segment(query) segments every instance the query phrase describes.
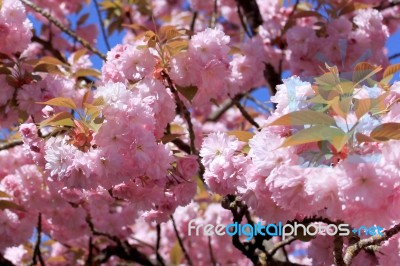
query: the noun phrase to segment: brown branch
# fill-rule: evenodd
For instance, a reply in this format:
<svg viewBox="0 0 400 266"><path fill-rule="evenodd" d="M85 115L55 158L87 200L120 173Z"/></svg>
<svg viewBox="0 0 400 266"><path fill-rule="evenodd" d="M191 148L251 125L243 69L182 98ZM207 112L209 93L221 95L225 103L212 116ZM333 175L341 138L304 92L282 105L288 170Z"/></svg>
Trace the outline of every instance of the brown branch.
<svg viewBox="0 0 400 266"><path fill-rule="evenodd" d="M288 245L295 241L297 239L294 237L290 237L278 243L271 249L267 252L268 257L272 258L276 253L279 249L284 248L284 246Z"/></svg>
<svg viewBox="0 0 400 266"><path fill-rule="evenodd" d="M395 53L397 54L394 54L390 56L389 55L389 60L392 60L397 58L400 57L400 53Z"/></svg>
<svg viewBox="0 0 400 266"><path fill-rule="evenodd" d="M349 246L346 250L345 255L343 260L344 260L345 265L351 265L351 263L355 256L357 256L360 251L370 246L379 245L384 241L388 240L389 239L396 234L400 232L400 224L398 224L393 227L389 229L384 231L381 235L377 235L370 237L366 239L363 239L354 244Z"/></svg>
<svg viewBox="0 0 400 266"><path fill-rule="evenodd" d="M100 10L99 5L97 0L94 0L94 3L96 11L99 21L99 23L103 37L104 40L108 51L111 50L110 44L109 44L107 36L105 29L105 26L102 19Z"/></svg>
<svg viewBox="0 0 400 266"><path fill-rule="evenodd" d="M241 104L239 100L232 98L232 100L235 105L240 111L243 116L248 122L259 130L260 129L260 125L255 121L247 111Z"/></svg>
<svg viewBox="0 0 400 266"><path fill-rule="evenodd" d="M97 231L94 227L94 225L89 214L86 216L86 221L91 231L94 236L103 236L113 241L117 245L111 245L102 250L98 256L94 259L95 263L94 264L97 265L96 263L106 263L111 256L116 256L124 260L129 261L135 262L145 266L154 266L155 264L147 258L147 256L139 251L135 248L130 245L127 241L121 241L118 237L109 235L109 234Z"/></svg>
<svg viewBox="0 0 400 266"><path fill-rule="evenodd" d="M334 238L334 253L333 251L335 265L338 266L345 266L345 264L343 260L343 253L342 255L343 249L343 237L338 235L335 235Z"/></svg>
<svg viewBox="0 0 400 266"><path fill-rule="evenodd" d="M257 3L256 0L236 0L237 4L243 11L247 21L248 22L250 26L252 31L252 35L255 35L257 32L257 28L264 23Z"/></svg>
<svg viewBox="0 0 400 266"><path fill-rule="evenodd" d="M0 253L0 265L5 266L17 266L15 265L10 261L3 256L4 255Z"/></svg>
<svg viewBox="0 0 400 266"><path fill-rule="evenodd" d="M165 264L164 260L159 252L161 237L161 225L159 224L158 223L156 228L157 232L157 236L156 245L156 250L155 248L157 260L158 261L160 265L165 266Z"/></svg>
<svg viewBox="0 0 400 266"><path fill-rule="evenodd" d="M8 142L4 144L0 145L0 150L5 150L13 148L20 145L23 145L23 141L21 140L16 140L14 141Z"/></svg>
<svg viewBox="0 0 400 266"><path fill-rule="evenodd" d="M37 261L38 259L41 266L45 266L45 265L41 252L40 247L41 243L42 225L42 214L40 213L38 214L37 231L37 236L32 257L32 261L30 265L32 265L32 266L37 264Z"/></svg>
<svg viewBox="0 0 400 266"><path fill-rule="evenodd" d="M64 63L68 63L68 62L59 50L55 49L50 41L47 41L35 35L34 35L31 40L41 45L47 50L55 57Z"/></svg>
<svg viewBox="0 0 400 266"><path fill-rule="evenodd" d="M185 247L177 229L175 221L172 215L170 215L170 218L172 222L176 237L177 237L178 241L179 244L189 266L193 266L192 260L191 259Z"/></svg>
<svg viewBox="0 0 400 266"><path fill-rule="evenodd" d="M100 57L101 59L106 60L106 56L94 47L87 41L80 37L74 32L67 27L62 24L61 22L56 19L48 12L44 10L35 4L28 0L20 0L20 1L34 10L46 18L58 28L65 33L81 44L81 45Z"/></svg>
<svg viewBox="0 0 400 266"><path fill-rule="evenodd" d="M211 243L211 236L208 236L208 245L211 261L212 265L214 266L218 265L217 264L213 251Z"/></svg>
<svg viewBox="0 0 400 266"><path fill-rule="evenodd" d="M164 71L162 71L161 74L163 78L167 81L168 86L173 94L175 98L175 100L178 106L178 110L179 112L187 122L190 140L190 143L191 153L196 155L198 154L195 145L195 135L191 118L189 110L188 110L179 96L179 93L175 87L169 75Z"/></svg>

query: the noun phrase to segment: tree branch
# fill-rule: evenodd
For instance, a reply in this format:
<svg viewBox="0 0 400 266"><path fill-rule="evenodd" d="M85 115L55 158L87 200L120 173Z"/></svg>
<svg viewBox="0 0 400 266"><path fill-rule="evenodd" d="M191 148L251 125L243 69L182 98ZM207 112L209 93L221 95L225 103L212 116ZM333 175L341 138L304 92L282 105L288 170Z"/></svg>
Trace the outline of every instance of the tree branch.
<svg viewBox="0 0 400 266"><path fill-rule="evenodd" d="M345 265L351 265L351 263L354 258L361 250L374 245L378 245L385 241L389 239L396 234L400 232L400 224L398 224L393 227L389 229L384 231L381 235L377 235L370 237L366 239L363 239L354 244L349 246L346 250L345 255L343 260L344 260Z"/></svg>
<svg viewBox="0 0 400 266"><path fill-rule="evenodd" d="M80 37L74 32L65 26L59 21L53 17L50 13L44 10L35 4L28 0L20 0L21 2L30 7L38 13L42 15L46 18L58 28L65 33L81 44L81 45L100 57L101 59L106 60L106 56L94 47L87 41Z"/></svg>
<svg viewBox="0 0 400 266"><path fill-rule="evenodd" d="M159 224L158 223L156 228L157 232L156 250L154 251L156 251L157 261L161 264L159 265L165 266L165 263L160 253L159 252L161 237L161 225Z"/></svg>
<svg viewBox="0 0 400 266"><path fill-rule="evenodd" d="M8 142L4 144L0 145L0 150L5 150L13 148L20 145L23 145L23 141L21 140L16 140L14 141Z"/></svg>
<svg viewBox="0 0 400 266"><path fill-rule="evenodd" d="M260 128L259 124L255 121L247 111L240 103L237 99L232 98L232 100L237 108L238 108L245 119L251 124L259 130Z"/></svg>
<svg viewBox="0 0 400 266"><path fill-rule="evenodd" d="M105 31L105 26L103 22L103 20L101 16L101 11L100 13L99 5L97 0L94 0L94 3L96 11L99 21L100 26L105 43L108 51L111 50L110 44L109 44L106 32Z"/></svg>
<svg viewBox="0 0 400 266"><path fill-rule="evenodd" d="M37 237L32 257L32 261L30 265L32 265L32 266L37 264L37 259L38 259L41 266L45 266L44 260L43 259L40 248L41 242L42 224L42 214L40 213L38 214L37 231Z"/></svg>
<svg viewBox="0 0 400 266"><path fill-rule="evenodd" d="M290 237L286 239L281 241L282 242L277 243L273 248L268 251L267 255L271 258L274 256L279 249L284 247L285 246L290 244L296 240L296 238L294 237Z"/></svg>
<svg viewBox="0 0 400 266"><path fill-rule="evenodd" d="M248 22L250 26L252 31L252 35L255 35L257 32L257 28L264 23L257 3L256 0L236 0L237 3L243 11L247 21Z"/></svg>
<svg viewBox="0 0 400 266"><path fill-rule="evenodd" d="M342 255L343 249L343 240L342 236L336 235L334 237L334 261L336 266L345 266L345 264L343 260L343 253Z"/></svg>
<svg viewBox="0 0 400 266"><path fill-rule="evenodd" d="M183 252L187 262L189 266L193 266L192 260L191 259L185 247L177 229L175 221L172 215L170 215L170 218L172 222L175 233L182 251Z"/></svg>
<svg viewBox="0 0 400 266"><path fill-rule="evenodd" d="M389 55L389 60L392 60L397 58L400 57L400 53L395 53L397 54L394 54L390 56Z"/></svg>

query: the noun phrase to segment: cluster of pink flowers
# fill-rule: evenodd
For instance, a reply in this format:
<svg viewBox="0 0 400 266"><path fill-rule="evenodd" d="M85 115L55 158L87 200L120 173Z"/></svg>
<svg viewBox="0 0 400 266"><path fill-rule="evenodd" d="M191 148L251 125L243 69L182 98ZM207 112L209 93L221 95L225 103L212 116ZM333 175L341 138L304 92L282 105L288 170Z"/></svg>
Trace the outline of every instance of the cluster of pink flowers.
<svg viewBox="0 0 400 266"><path fill-rule="evenodd" d="M236 203L245 204L246 213L241 222L281 223L311 219L348 223L353 227L377 225L386 229L400 223L400 181L400 145L397 132L400 121L400 83L374 83L372 74L357 84L357 79L378 65L389 65L385 43L399 25L399 6L393 1L363 0L344 8L342 1L322 1L320 6L301 4L288 5L278 0L221 1L179 0L132 1L100 1L101 15L107 18L105 37L126 27L124 41L103 54L95 48L99 30L82 9L86 1L31 0L36 9L24 7L24 1L2 0L0 4L0 36L4 41L0 43L0 262L5 258L17 265L28 264L40 249L47 266L100 264L114 266L145 256L156 264L162 259L166 264L189 265L188 255L196 265L251 265L250 248L239 249L230 236L190 235L187 229L190 221L200 224L229 224L240 214L226 208L226 200L235 197ZM307 242L297 241L285 247L291 262L307 265L329 265L334 263L334 238L318 235ZM363 250L353 261L353 265L395 265L399 258L400 238L396 236L384 242L374 256ZM347 80L353 78L354 91L350 101L346 102L348 83L340 83L330 95L318 95L320 86L327 90L333 81L332 68ZM324 130L330 134L333 129L347 136L343 144L314 132L302 137L296 134L325 125ZM253 98L252 91L266 88L267 83L273 93L268 104ZM320 72L322 66L329 71L315 84L305 81ZM383 123L396 133L382 133L376 138L372 133ZM105 59L101 69L93 69L92 55ZM291 117L292 112L320 112L320 116ZM33 248L32 236L52 239ZM369 62L358 67L362 70L350 78L349 73L359 61ZM271 248L281 241L279 236L262 243ZM259 5L254 14L249 14L246 5ZM266 112L248 107L249 100ZM398 66L386 72L385 78L398 70ZM293 76L280 81L286 70ZM40 30L33 30L32 22L41 24ZM286 117L285 123L270 124ZM252 246L241 237L240 244ZM344 250L351 244L345 237ZM318 122L305 123L307 118ZM61 24L75 33L65 31ZM99 4L91 1L91 8Z"/></svg>
<svg viewBox="0 0 400 266"><path fill-rule="evenodd" d="M285 139L293 135L300 130L299 126L265 126L261 131L256 133L249 143L250 149L248 153L242 151L244 145L235 136L229 136L225 133L211 133L203 142L201 152L202 162L206 168L205 179L210 188L218 193L239 195L252 208L257 215L269 223L275 223L315 216L328 218L333 221L342 221L354 227L378 225L385 228L389 228L400 221L398 209L399 191L399 171L398 156L399 142L395 140L379 143L357 142L346 148L347 153L338 161L318 154L320 148L313 143L281 148ZM306 110L312 106L307 100L315 96L310 83L302 82L297 76L284 81L284 85L278 86L278 92L272 99L277 105L277 109L268 119L266 125L293 111ZM393 105L389 112L376 116L367 113L357 125L354 113L349 113L346 120L334 114L336 121L344 123L343 128L355 126L355 132L368 134L381 123L399 122L398 101L400 95L397 91L398 86L394 83L386 100L387 106ZM357 99L369 96L376 99L386 92L378 87L371 88L364 86L357 91ZM383 260L387 260L386 255L379 255ZM392 241L394 246L398 242Z"/></svg>

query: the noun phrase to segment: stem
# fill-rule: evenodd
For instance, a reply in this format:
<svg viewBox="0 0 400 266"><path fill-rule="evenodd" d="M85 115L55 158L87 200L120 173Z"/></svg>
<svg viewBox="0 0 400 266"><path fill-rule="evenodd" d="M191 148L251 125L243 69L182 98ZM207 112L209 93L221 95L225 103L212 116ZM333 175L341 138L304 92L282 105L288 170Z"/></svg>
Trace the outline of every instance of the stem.
<svg viewBox="0 0 400 266"><path fill-rule="evenodd" d="M37 259L39 259L39 262L41 266L45 266L45 265L41 252L40 248L41 242L42 224L42 218L41 213L38 214L37 233L37 237L34 249L34 251L31 264L32 266L37 264Z"/></svg>
<svg viewBox="0 0 400 266"><path fill-rule="evenodd" d="M341 236L337 235L335 235L334 238L334 259L335 265L340 266L345 266L345 264L343 260L342 254L343 248L343 239Z"/></svg>
<svg viewBox="0 0 400 266"><path fill-rule="evenodd" d="M389 60L392 60L397 58L400 57L400 53L395 53L397 54L394 54L390 56L389 55Z"/></svg>
<svg viewBox="0 0 400 266"><path fill-rule="evenodd" d="M161 237L161 225L159 224L158 223L156 228L157 230L157 236L156 247L156 251L157 261L161 264L159 265L165 266L164 260L163 259L159 252Z"/></svg>
<svg viewBox="0 0 400 266"><path fill-rule="evenodd" d="M197 20L198 13L196 10L193 14L190 26L190 34L189 38L191 38L194 33L196 20Z"/></svg>
<svg viewBox="0 0 400 266"><path fill-rule="evenodd" d="M213 266L216 266L217 265L214 254L213 255L213 250L211 244L211 236L208 236L208 246L210 254L211 261Z"/></svg>
<svg viewBox="0 0 400 266"><path fill-rule="evenodd" d="M189 265L189 266L193 266L193 264L185 248L182 240L177 229L175 221L172 215L170 215L171 220L173 225L174 230L180 246Z"/></svg>
<svg viewBox="0 0 400 266"><path fill-rule="evenodd" d="M9 142L4 144L0 146L0 151L3 150L10 149L17 146L22 145L23 145L23 141L21 140L14 140L16 141Z"/></svg>
<svg viewBox="0 0 400 266"><path fill-rule="evenodd" d="M396 234L400 232L400 224L398 224L393 227L387 230L386 230L380 235L373 236L366 239L363 239L354 244L349 246L346 250L345 255L343 260L344 260L345 265L351 265L351 263L355 256L357 256L360 251L370 246L377 245L381 244L382 242L387 240Z"/></svg>
<svg viewBox="0 0 400 266"><path fill-rule="evenodd" d="M235 105L240 111L244 118L251 124L259 130L260 130L260 126L251 116L244 107L240 104L239 100L232 98L233 101Z"/></svg>
<svg viewBox="0 0 400 266"><path fill-rule="evenodd" d="M94 0L94 3L96 10L99 21L100 26L105 43L108 50L108 51L111 50L110 44L109 44L106 32L105 31L105 24L104 26L103 20L101 16L101 11L100 13L99 5L97 0Z"/></svg>
<svg viewBox="0 0 400 266"><path fill-rule="evenodd" d="M288 245L295 241L297 239L294 237L290 237L284 240L283 240L277 244L270 250L268 251L268 255L271 259L279 249L284 248L284 246Z"/></svg>
<svg viewBox="0 0 400 266"><path fill-rule="evenodd" d="M87 41L78 36L75 32L72 31L61 23L61 22L56 19L48 12L39 7L35 4L28 0L20 0L20 1L34 10L38 13L42 15L46 18L58 28L65 33L81 44L81 45L100 57L101 59L106 60L106 56L94 47Z"/></svg>

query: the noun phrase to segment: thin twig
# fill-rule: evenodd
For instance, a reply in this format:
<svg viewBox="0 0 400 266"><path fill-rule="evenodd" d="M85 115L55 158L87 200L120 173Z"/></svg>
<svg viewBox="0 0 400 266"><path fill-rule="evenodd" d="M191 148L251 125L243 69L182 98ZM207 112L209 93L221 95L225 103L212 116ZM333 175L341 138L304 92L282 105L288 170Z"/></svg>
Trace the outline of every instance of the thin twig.
<svg viewBox="0 0 400 266"><path fill-rule="evenodd" d="M194 33L195 28L195 24L198 16L198 12L196 10L194 13L193 11L192 19L190 25L190 34L189 38L191 38Z"/></svg>
<svg viewBox="0 0 400 266"><path fill-rule="evenodd" d="M195 145L195 135L192 122L191 119L190 113L181 99L180 100L179 94L172 81L168 74L164 71L162 71L161 74L163 77L167 82L169 87L175 98L176 103L177 103L180 114L183 116L187 123L189 132L190 142L191 153L196 155L198 154Z"/></svg>
<svg viewBox="0 0 400 266"><path fill-rule="evenodd" d="M208 246L210 254L211 261L213 266L216 266L217 265L215 257L213 251L211 243L211 236L208 236Z"/></svg>
<svg viewBox="0 0 400 266"><path fill-rule="evenodd" d="M88 250L89 248L88 257L86 263L87 266L92 266L93 264L93 246L92 237L89 237L89 246Z"/></svg>
<svg viewBox="0 0 400 266"><path fill-rule="evenodd" d="M344 260L345 265L351 265L351 263L354 258L361 250L374 245L378 245L387 240L396 234L400 232L400 224L398 224L393 227L389 229L384 231L381 235L377 235L370 237L366 239L363 239L354 244L349 246L346 250L345 255L343 260Z"/></svg>
<svg viewBox="0 0 400 266"><path fill-rule="evenodd" d="M171 219L176 236L178 240L178 242L187 261L189 266L193 266L193 264L191 258L190 258L188 253L185 248L182 240L177 229L175 221L172 215L170 215L170 219Z"/></svg>
<svg viewBox="0 0 400 266"><path fill-rule="evenodd" d="M21 140L17 140L9 142L8 142L2 145L0 145L0 150L3 150L10 149L17 146L22 145L23 145L23 141Z"/></svg>
<svg viewBox="0 0 400 266"><path fill-rule="evenodd" d="M246 96L244 96L253 102L259 107L265 111L267 111L270 115L273 111L273 110L265 104L260 101L261 100L256 99L253 95L249 94L246 94Z"/></svg>
<svg viewBox="0 0 400 266"><path fill-rule="evenodd" d="M294 237L290 237L284 240L283 240L277 244L271 249L269 250L267 255L272 258L278 250L284 247L285 246L290 244L296 240L296 238Z"/></svg>
<svg viewBox="0 0 400 266"><path fill-rule="evenodd" d="M50 13L44 10L35 4L28 0L20 0L21 2L35 10L38 13L42 15L46 18L58 28L65 33L81 44L81 45L100 57L104 60L106 60L106 56L97 49L94 47L87 41L80 37L74 32L65 26L59 21L53 17Z"/></svg>
<svg viewBox="0 0 400 266"><path fill-rule="evenodd" d="M252 33L249 31L247 26L244 20L243 14L242 13L241 8L239 4L237 4L237 10L240 21L245 32L248 37L251 38L253 37Z"/></svg>
<svg viewBox="0 0 400 266"><path fill-rule="evenodd" d="M156 247L156 251L157 261L161 264L159 265L165 266L165 264L164 260L159 252L160 245L161 239L161 225L159 224L158 223L156 228L157 230L157 236Z"/></svg>
<svg viewBox="0 0 400 266"><path fill-rule="evenodd" d="M32 266L37 264L37 259L38 259L41 266L45 266L45 265L41 252L40 248L41 242L42 224L42 217L41 213L38 214L37 231L37 237L32 258L32 261L30 265L32 265Z"/></svg>
<svg viewBox="0 0 400 266"><path fill-rule="evenodd" d="M214 0L214 7L211 19L210 27L213 28L215 28L216 24L217 17L218 13L218 0Z"/></svg>
<svg viewBox="0 0 400 266"><path fill-rule="evenodd" d="M99 21L100 26L105 43L108 51L111 50L110 44L109 44L107 36L105 29L105 26L102 19L100 10L99 5L97 0L94 0L94 3L96 10Z"/></svg>
<svg viewBox="0 0 400 266"><path fill-rule="evenodd" d="M397 54L394 54L390 56L389 55L389 60L392 60L397 58L400 57L400 53L395 53Z"/></svg>
<svg viewBox="0 0 400 266"><path fill-rule="evenodd" d="M247 111L240 103L240 101L236 100L234 100L234 103L236 106L240 111L244 118L251 124L258 129L260 129L260 125L255 121ZM233 101L233 98L232 99Z"/></svg>
<svg viewBox="0 0 400 266"><path fill-rule="evenodd" d="M334 238L334 261L336 266L345 266L345 264L343 260L343 253L342 255L343 249L343 237L339 235L335 235Z"/></svg>

